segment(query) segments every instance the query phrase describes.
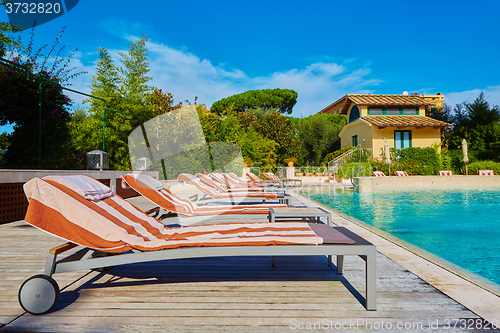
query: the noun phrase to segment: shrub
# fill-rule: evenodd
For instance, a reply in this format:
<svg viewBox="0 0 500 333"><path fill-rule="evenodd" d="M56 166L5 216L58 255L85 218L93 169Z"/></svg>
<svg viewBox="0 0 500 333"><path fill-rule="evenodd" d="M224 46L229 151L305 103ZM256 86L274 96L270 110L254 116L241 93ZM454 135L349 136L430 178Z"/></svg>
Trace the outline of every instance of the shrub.
<svg viewBox="0 0 500 333"><path fill-rule="evenodd" d="M395 158L393 170L403 170L412 175L437 175L440 168L439 158L435 150L429 147L424 148L416 147L400 149L393 149L393 151Z"/></svg>
<svg viewBox="0 0 500 333"><path fill-rule="evenodd" d="M385 175L389 175L391 170L392 171L396 169L393 168L395 167L384 162L378 161L373 161L372 164L372 171L380 171L384 173Z"/></svg>
<svg viewBox="0 0 500 333"><path fill-rule="evenodd" d="M358 162L352 162L344 164L337 170L336 177L341 178L350 178L354 171L360 166ZM365 162L361 163L361 168L359 168L354 176L355 177L362 177L371 176L372 170L373 172L372 164L368 162Z"/></svg>
<svg viewBox="0 0 500 333"><path fill-rule="evenodd" d="M493 161L479 161L468 164L468 174L471 175L477 175L479 170L493 170L496 175L500 175L500 163L497 163Z"/></svg>
<svg viewBox="0 0 500 333"><path fill-rule="evenodd" d="M450 168L447 170L452 170L454 174L465 174L465 169L463 159L463 153L461 149L456 149L458 150L450 150L444 153L445 156L448 155L450 160ZM476 158L477 153L476 151L470 150L469 149L468 154L469 161L468 163L469 165L473 163L478 161L477 156ZM443 171L445 167L443 163Z"/></svg>

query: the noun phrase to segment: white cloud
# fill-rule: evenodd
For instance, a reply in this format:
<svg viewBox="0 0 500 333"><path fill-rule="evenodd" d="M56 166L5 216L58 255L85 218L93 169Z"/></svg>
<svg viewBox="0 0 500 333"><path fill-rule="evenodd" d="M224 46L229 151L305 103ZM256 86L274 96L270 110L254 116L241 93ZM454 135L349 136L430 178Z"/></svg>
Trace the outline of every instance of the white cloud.
<svg viewBox="0 0 500 333"><path fill-rule="evenodd" d="M497 86L492 86L481 89L473 89L460 92L450 92L445 94L445 102L449 105L453 107L457 104L460 104L464 102L470 103L474 101L479 95L483 91L485 98L491 106L500 105L500 85L495 85Z"/></svg>
<svg viewBox="0 0 500 333"><path fill-rule="evenodd" d="M209 107L214 102L222 98L253 89L279 88L292 89L298 92L298 102L294 109L294 117L306 116L316 113L347 93L364 93L373 92L369 89L378 84L378 80L366 79L370 72L368 68L356 69L351 69L337 63L314 63L302 69L295 68L282 72L275 72L265 76L251 77L240 70L226 70L223 65L214 65L208 60L200 58L193 54L172 48L167 45L153 42L148 42L149 58L153 85L172 93L177 102L188 99L192 102L197 95L199 103L204 103Z"/></svg>
<svg viewBox="0 0 500 333"><path fill-rule="evenodd" d="M313 63L304 68L294 68L286 71L276 72L263 76L252 77L237 69L226 69L223 64L214 64L210 61L199 57L187 51L176 49L161 43L149 41L147 45L148 49L148 59L150 66L150 75L153 79L151 85L172 93L176 101L188 100L192 103L196 95L199 103L203 103L210 107L212 103L222 98L254 89L270 89L275 88L292 89L298 92L298 101L294 109L293 116L299 117L313 115L347 93L373 93L373 88L381 82L375 79L369 79L370 69L366 66L354 67L353 62L349 61L348 65L342 64L322 62ZM92 76L95 72L96 59L97 53L86 55L78 53L71 62L73 67L89 72L70 81L75 89L89 93ZM108 50L118 66L119 64L118 50ZM78 104L85 98L72 94L71 98ZM127 41L136 40L135 36L126 36ZM86 58L92 59L92 63L84 62Z"/></svg>

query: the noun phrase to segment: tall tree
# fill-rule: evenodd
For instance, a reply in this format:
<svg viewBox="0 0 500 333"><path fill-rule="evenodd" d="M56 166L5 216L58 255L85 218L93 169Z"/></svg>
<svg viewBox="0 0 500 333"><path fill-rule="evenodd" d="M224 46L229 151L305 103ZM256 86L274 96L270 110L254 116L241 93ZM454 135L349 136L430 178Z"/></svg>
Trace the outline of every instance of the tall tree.
<svg viewBox="0 0 500 333"><path fill-rule="evenodd" d="M117 170L128 170L130 166L127 143L130 132L142 123L144 119L149 119L154 116L153 108L167 110L166 104L171 103L171 96L165 95L160 91L156 90L151 93L151 88L148 84L151 79L148 75L149 71L149 65L147 59L147 36L131 43L127 52L119 52L121 67L116 66L108 51L100 47L96 73L92 80L92 94L106 100L109 109L105 110L102 101L91 99L91 108L87 118L70 123L74 147L82 154L96 148L102 147L103 112L105 112L105 148L110 157L110 168Z"/></svg>
<svg viewBox="0 0 500 333"><path fill-rule="evenodd" d="M274 110L269 110L255 109L250 112L242 112L238 113L238 118L241 124L245 126L251 126L267 139L275 141L278 144L276 148L276 154L278 163L284 163L283 159L293 157L298 158L301 153L301 143L297 136L297 129L293 124L289 117L287 117Z"/></svg>
<svg viewBox="0 0 500 333"><path fill-rule="evenodd" d="M278 89L252 90L225 98L222 99L213 103L211 107L211 111L220 114L229 107L238 112L253 109L276 110L282 113L292 114L293 106L296 104L298 95L295 91L287 89Z"/></svg>
<svg viewBox="0 0 500 333"><path fill-rule="evenodd" d="M477 157L481 159L499 159L500 137L500 108L496 105L491 107L485 98L482 92L473 103L458 104L454 109L454 114L450 119L454 126L452 131L447 134L450 149L458 149L461 145L461 141L465 138L468 143L469 149L477 151L478 153Z"/></svg>
<svg viewBox="0 0 500 333"><path fill-rule="evenodd" d="M332 115L316 114L308 117L297 120L298 136L299 139L302 143L302 154L303 160L298 162L305 164L320 165L321 162L326 155L340 148L340 139L338 135L345 124L345 116L341 115Z"/></svg>
<svg viewBox="0 0 500 333"><path fill-rule="evenodd" d="M145 103L146 95L151 92L151 87L147 85L152 78L148 76L149 70L149 64L147 60L147 50L146 43L148 40L147 36L144 36L140 39L130 43L128 53L120 52L122 67L119 69L122 77L120 88L120 92L126 102L128 107L131 107L130 111L131 113L140 112Z"/></svg>

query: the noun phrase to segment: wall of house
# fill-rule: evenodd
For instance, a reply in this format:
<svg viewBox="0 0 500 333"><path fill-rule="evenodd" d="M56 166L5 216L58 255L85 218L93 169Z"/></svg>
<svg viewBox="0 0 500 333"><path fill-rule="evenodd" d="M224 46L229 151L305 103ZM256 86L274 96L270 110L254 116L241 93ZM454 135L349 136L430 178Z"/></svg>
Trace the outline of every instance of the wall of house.
<svg viewBox="0 0 500 333"><path fill-rule="evenodd" d="M441 134L440 129L436 129L427 127L425 128L404 128L403 130L412 130L412 147L419 147L423 148L427 147L431 147L433 144L441 142ZM400 128L390 127L379 129L375 126L372 126L373 130L373 152L374 158L380 157L382 150L386 141L390 148L394 148L394 130L401 130Z"/></svg>
<svg viewBox="0 0 500 333"><path fill-rule="evenodd" d="M341 149L352 145L352 136L357 135L358 137L358 144L361 144L361 148L372 148L372 126L360 120L355 121L355 122L345 125L339 135L341 139ZM366 140L363 142L363 138Z"/></svg>
<svg viewBox="0 0 500 333"><path fill-rule="evenodd" d="M419 106L419 116L425 116L426 114L425 110L425 106Z"/></svg>
<svg viewBox="0 0 500 333"><path fill-rule="evenodd" d="M368 114L368 107L366 106L357 106L358 107L360 115L360 117L367 116ZM351 111L354 106L356 106L355 104L352 104L348 111L347 112L347 118L349 121L350 117Z"/></svg>

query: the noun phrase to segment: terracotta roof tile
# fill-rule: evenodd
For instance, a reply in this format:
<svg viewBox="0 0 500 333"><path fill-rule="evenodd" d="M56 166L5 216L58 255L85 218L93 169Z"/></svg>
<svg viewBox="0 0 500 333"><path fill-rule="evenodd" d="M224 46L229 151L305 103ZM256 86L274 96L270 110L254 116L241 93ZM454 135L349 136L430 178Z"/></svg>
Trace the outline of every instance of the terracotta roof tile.
<svg viewBox="0 0 500 333"><path fill-rule="evenodd" d="M360 105L369 105L392 106L423 106L431 104L420 97L416 95L347 95L350 100L355 104Z"/></svg>
<svg viewBox="0 0 500 333"><path fill-rule="evenodd" d="M403 115L372 115L359 118L380 128L391 127L424 127L445 128L451 126L451 125L445 122L441 121L428 117L423 116Z"/></svg>
<svg viewBox="0 0 500 333"><path fill-rule="evenodd" d="M343 97L322 110L318 113L337 114L346 114L352 104L371 106L420 106L431 105L433 104L427 101L417 95L382 95L360 94L348 94Z"/></svg>

